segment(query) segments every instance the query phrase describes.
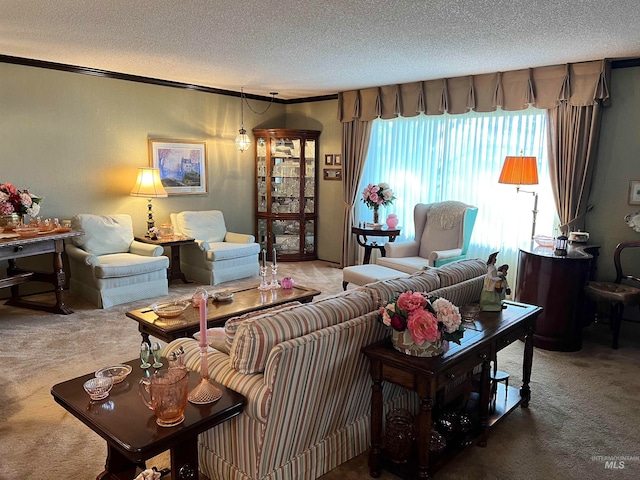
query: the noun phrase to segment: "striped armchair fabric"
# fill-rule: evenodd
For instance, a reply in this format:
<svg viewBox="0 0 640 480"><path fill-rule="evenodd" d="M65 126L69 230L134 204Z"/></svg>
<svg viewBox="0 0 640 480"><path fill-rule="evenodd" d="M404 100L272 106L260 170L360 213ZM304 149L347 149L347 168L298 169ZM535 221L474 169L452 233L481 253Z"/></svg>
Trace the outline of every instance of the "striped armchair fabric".
<svg viewBox="0 0 640 480"><path fill-rule="evenodd" d="M247 404L242 414L209 430L199 437L200 470L212 480L308 480L315 479L366 450L370 443L370 398L371 384L368 363L360 348L387 337L390 333L378 320L376 297L388 289L372 284L307 304L299 305L247 319L239 324L229 355L216 351L208 352L210 378L245 395ZM386 381L383 385L384 409L405 408L417 413L419 405L417 395ZM198 344L194 339L178 339L168 345L164 352L170 352L182 345L185 350L187 367L197 371L200 365ZM467 279L460 277L464 298L474 295L479 298L477 270L469 267ZM419 292L427 280L424 276L402 286ZM456 295L456 284L444 288L447 297ZM247 369L244 362L254 362L254 367ZM435 285L439 284L429 274L428 281Z"/></svg>

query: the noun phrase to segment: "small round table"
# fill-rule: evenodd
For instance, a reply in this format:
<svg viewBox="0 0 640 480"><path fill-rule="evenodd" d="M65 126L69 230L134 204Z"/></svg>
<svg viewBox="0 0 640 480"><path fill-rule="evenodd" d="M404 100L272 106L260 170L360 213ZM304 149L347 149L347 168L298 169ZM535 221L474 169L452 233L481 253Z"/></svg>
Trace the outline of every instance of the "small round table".
<svg viewBox="0 0 640 480"><path fill-rule="evenodd" d="M392 229L385 227L378 229L352 226L351 232L356 235L357 243L365 249L365 253L363 261L363 264L369 264L370 262L371 253L374 248L380 250L382 256L384 257L386 253L384 248L384 244L380 244L376 241L372 241L367 237L387 237L389 242L394 242L397 236L400 234L401 230L399 227Z"/></svg>

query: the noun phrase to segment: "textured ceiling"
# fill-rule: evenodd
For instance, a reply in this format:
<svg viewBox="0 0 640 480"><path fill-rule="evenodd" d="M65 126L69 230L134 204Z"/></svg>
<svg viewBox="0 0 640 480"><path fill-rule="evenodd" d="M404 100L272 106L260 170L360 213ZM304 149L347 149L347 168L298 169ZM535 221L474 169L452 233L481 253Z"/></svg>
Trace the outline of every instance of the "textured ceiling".
<svg viewBox="0 0 640 480"><path fill-rule="evenodd" d="M326 95L357 88L607 58L640 58L640 0L564 0L264 0L257 2L242 0L101 0L0 0L0 54L211 87L268 96L271 91L279 92L278 98L289 99Z"/></svg>

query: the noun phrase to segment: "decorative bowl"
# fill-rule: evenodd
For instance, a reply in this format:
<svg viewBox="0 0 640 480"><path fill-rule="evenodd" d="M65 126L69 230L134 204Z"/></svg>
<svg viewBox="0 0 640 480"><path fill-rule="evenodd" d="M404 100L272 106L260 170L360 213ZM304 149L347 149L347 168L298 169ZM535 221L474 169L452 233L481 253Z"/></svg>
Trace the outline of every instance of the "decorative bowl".
<svg viewBox="0 0 640 480"><path fill-rule="evenodd" d="M113 379L113 384L117 384L123 381L132 371L132 367L128 365L123 364L119 364L103 368L95 372L95 377L109 377Z"/></svg>
<svg viewBox="0 0 640 480"><path fill-rule="evenodd" d="M71 227L68 227L60 226L54 229L56 230L53 230L57 233L66 233L71 231Z"/></svg>
<svg viewBox="0 0 640 480"><path fill-rule="evenodd" d="M213 294L213 298L215 301L219 301L223 302L225 301L229 301L233 299L234 293L230 290L227 290L229 289Z"/></svg>
<svg viewBox="0 0 640 480"><path fill-rule="evenodd" d="M107 397L113 385L113 377L96 377L86 381L83 386L85 390L89 395L92 400L101 400Z"/></svg>
<svg viewBox="0 0 640 480"><path fill-rule="evenodd" d="M15 226L14 228L14 232L18 234L20 237L25 238L30 238L38 236L39 232L39 231L38 227L22 226Z"/></svg>
<svg viewBox="0 0 640 480"><path fill-rule="evenodd" d="M186 300L178 300L170 302L152 304L152 307L153 310L156 315L162 318L175 318L181 315L188 306L189 306L190 302Z"/></svg>
<svg viewBox="0 0 640 480"><path fill-rule="evenodd" d="M533 239L534 239L535 243L541 247L548 248L550 248L554 246L554 238L552 237L541 235L535 235Z"/></svg>

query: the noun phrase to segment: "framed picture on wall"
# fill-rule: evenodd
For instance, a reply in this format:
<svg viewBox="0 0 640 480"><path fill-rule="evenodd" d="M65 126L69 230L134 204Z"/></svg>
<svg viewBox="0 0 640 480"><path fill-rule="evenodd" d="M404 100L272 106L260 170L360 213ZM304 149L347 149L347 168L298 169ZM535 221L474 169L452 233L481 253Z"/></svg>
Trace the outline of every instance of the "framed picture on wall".
<svg viewBox="0 0 640 480"><path fill-rule="evenodd" d="M207 177L207 150L205 141L165 139L148 139L149 147L150 166L159 169L162 184L169 195L207 194Z"/></svg>
<svg viewBox="0 0 640 480"><path fill-rule="evenodd" d="M329 166L333 165L334 161L334 155L332 154L325 154L325 160L324 165Z"/></svg>
<svg viewBox="0 0 640 480"><path fill-rule="evenodd" d="M341 181L342 179L342 170L340 169L328 168L327 169L323 169L323 179L326 180L330 180Z"/></svg>
<svg viewBox="0 0 640 480"><path fill-rule="evenodd" d="M629 186L629 193L628 204L633 205L640 205L640 180L638 181L630 181Z"/></svg>
<svg viewBox="0 0 640 480"><path fill-rule="evenodd" d="M335 154L334 157L334 165L339 166L343 165L342 164L342 159L341 154Z"/></svg>

